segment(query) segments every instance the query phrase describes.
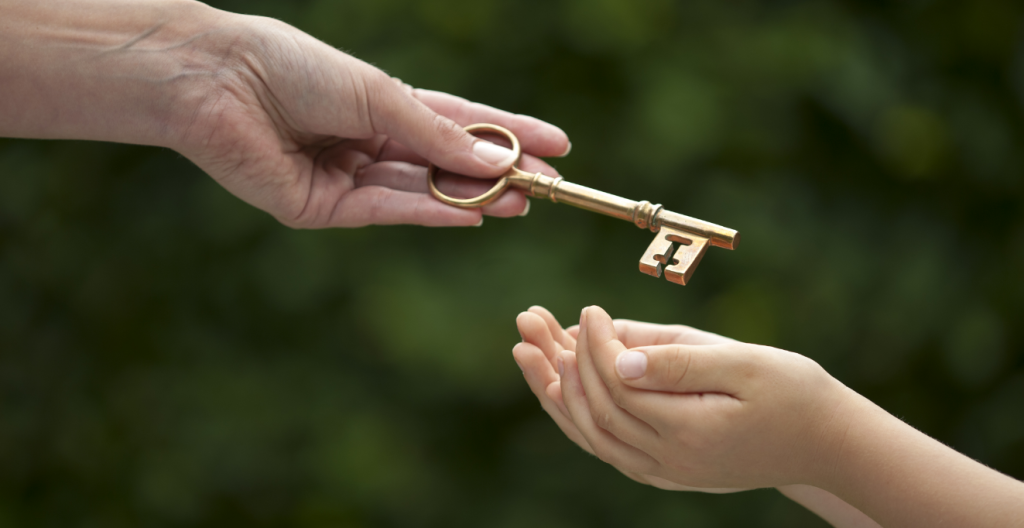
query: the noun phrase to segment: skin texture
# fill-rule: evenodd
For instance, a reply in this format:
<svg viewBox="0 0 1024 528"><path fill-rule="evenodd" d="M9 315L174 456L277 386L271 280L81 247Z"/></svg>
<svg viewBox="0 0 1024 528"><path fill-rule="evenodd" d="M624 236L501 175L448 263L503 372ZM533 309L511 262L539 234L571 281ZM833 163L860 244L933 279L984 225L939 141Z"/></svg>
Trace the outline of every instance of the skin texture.
<svg viewBox="0 0 1024 528"><path fill-rule="evenodd" d="M531 117L513 114L438 92L416 89L279 21L223 12L190 0L62 0L58 1L0 0L0 137L111 141L168 147L186 156L232 193L290 226L300 228L353 227L371 224L418 224L432 226L477 226L485 215L508 217L528 211L524 195L511 191L481 210L464 210L442 204L427 194L425 166L428 160L451 172L472 177L442 176L437 183L443 192L458 198L479 195L500 175L513 163L490 143L491 156L486 156L486 141L463 132L462 126L485 121L509 128L520 138L524 153L520 166L525 170L558 174L536 156L561 156L569 151L569 140L560 129Z"/></svg>
<svg viewBox="0 0 1024 528"><path fill-rule="evenodd" d="M599 307L584 308L579 327L563 330L551 314L538 306L516 318L524 341L512 350L531 388L559 426L573 441L634 479L666 489L724 492L771 486L840 527L1024 526L1024 484L972 461L910 427L838 382L807 357L777 349L742 343L683 326L666 326L612 319ZM643 354L645 367L619 368L627 354Z"/></svg>

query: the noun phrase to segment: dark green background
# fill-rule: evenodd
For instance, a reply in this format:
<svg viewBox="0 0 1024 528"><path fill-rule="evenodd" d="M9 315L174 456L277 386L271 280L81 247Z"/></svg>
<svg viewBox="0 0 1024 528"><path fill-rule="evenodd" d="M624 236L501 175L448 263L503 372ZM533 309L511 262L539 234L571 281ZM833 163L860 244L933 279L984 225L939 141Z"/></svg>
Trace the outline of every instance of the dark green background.
<svg viewBox="0 0 1024 528"><path fill-rule="evenodd" d="M664 492L635 484L572 445L539 408L511 358L516 313L535 303L547 306L568 325L584 305L600 304L614 316L694 326L800 352L901 418L1002 472L1024 478L1024 212L1021 207L1024 125L1024 9L1010 0L871 2L400 0L268 2L225 0L217 7L280 18L411 83L545 119L567 130L575 147L570 157L552 162L569 179L739 229L745 238L738 251L710 250L688 287L639 274L636 263L652 236L627 223L539 201L527 218L488 219L480 230L389 227L311 232L289 230L229 195L179 155L159 149L93 143L0 141L0 525L72 527L173 526L597 527L602 526L823 526L822 522L771 490L721 496Z"/></svg>

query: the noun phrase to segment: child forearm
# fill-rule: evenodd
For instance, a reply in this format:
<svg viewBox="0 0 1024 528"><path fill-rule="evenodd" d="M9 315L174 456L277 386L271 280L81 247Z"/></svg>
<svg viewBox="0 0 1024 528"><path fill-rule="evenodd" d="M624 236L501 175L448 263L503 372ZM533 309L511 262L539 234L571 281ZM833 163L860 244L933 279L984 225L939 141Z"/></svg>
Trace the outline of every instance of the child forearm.
<svg viewBox="0 0 1024 528"><path fill-rule="evenodd" d="M834 468L826 468L818 485L833 493L887 527L932 527L937 526L976 527L1005 527L1024 526L1024 484L968 458L909 426L864 398L859 397L850 409L849 427L837 445Z"/></svg>

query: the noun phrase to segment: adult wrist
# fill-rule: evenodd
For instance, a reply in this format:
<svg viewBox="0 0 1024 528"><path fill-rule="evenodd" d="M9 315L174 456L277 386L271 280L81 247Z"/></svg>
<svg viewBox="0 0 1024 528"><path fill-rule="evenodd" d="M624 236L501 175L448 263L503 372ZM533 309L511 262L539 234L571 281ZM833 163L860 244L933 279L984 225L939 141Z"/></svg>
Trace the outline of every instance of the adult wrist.
<svg viewBox="0 0 1024 528"><path fill-rule="evenodd" d="M193 0L156 0L143 3L129 0L83 0L55 3L22 0L4 0L4 19L0 21L0 136L47 139L83 139L166 146L172 146L189 120L189 114L208 93L223 58L227 32L216 29L225 24L227 14Z"/></svg>
<svg viewBox="0 0 1024 528"><path fill-rule="evenodd" d="M196 20L182 20L185 32L193 35L178 52L174 60L183 64L182 77L172 90L173 103L165 106L167 133L163 136L161 145L175 150L196 161L214 151L222 126L231 126L221 121L220 116L235 106L275 106L267 89L267 61L274 55L278 38L295 29L279 21L263 17L237 14L219 10L188 0L201 6ZM276 115L272 108L266 113Z"/></svg>
<svg viewBox="0 0 1024 528"><path fill-rule="evenodd" d="M167 30L164 40L153 44L161 51L151 57L163 71L165 76L155 75L151 82L159 99L152 107L153 122L159 125L146 143L169 148L185 153L189 147L209 140L208 130L204 130L217 101L230 86L238 86L252 38L246 29L248 17L220 10L194 0L168 0L165 13L168 18L164 24Z"/></svg>

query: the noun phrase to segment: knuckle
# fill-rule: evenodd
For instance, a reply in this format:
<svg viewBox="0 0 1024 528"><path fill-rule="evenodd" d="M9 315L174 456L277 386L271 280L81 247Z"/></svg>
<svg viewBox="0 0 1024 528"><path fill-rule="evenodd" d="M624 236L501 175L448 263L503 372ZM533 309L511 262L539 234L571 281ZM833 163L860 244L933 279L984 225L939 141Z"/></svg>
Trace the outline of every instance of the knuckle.
<svg viewBox="0 0 1024 528"><path fill-rule="evenodd" d="M678 386L682 384L688 373L692 356L688 351L675 349L667 355L666 362L667 364L665 369L658 369L667 373L670 377L669 382L674 386Z"/></svg>
<svg viewBox="0 0 1024 528"><path fill-rule="evenodd" d="M746 381L750 381L759 378L764 370L775 364L776 356L768 347L754 346L750 350L741 360L737 370L740 377Z"/></svg>
<svg viewBox="0 0 1024 528"><path fill-rule="evenodd" d="M277 220L283 225L291 229L295 230L304 229L305 225L298 219L294 219L278 217Z"/></svg>
<svg viewBox="0 0 1024 528"><path fill-rule="evenodd" d="M354 85L356 99L358 103L356 113L359 117L359 121L368 127L374 133L385 133L385 128L378 128L381 124L379 118L384 117L386 121L391 119L392 114L402 108L400 92L385 73L371 66L367 65L359 70L359 74Z"/></svg>
<svg viewBox="0 0 1024 528"><path fill-rule="evenodd" d="M638 468L638 472L649 475L655 475L663 471L664 467L660 459L655 456L648 455L647 460L640 465L642 466Z"/></svg>
<svg viewBox="0 0 1024 528"><path fill-rule="evenodd" d="M611 414L607 408L601 404L597 406L593 406L591 410L591 416L596 425L600 428L607 431L609 430L612 424Z"/></svg>
<svg viewBox="0 0 1024 528"><path fill-rule="evenodd" d="M628 390L621 385L616 383L614 386L610 386L609 390L613 403L619 407L625 408L629 406Z"/></svg>
<svg viewBox="0 0 1024 528"><path fill-rule="evenodd" d="M824 369L818 362L813 359L803 355L794 353L793 352L791 357L802 370L809 373L816 373L820 371L824 371Z"/></svg>
<svg viewBox="0 0 1024 528"><path fill-rule="evenodd" d="M315 227L315 218L306 205L301 203L297 203L286 207L287 210L285 214L278 214L274 217L283 225L294 230L309 229Z"/></svg>
<svg viewBox="0 0 1024 528"><path fill-rule="evenodd" d="M591 445L594 451L594 455L601 461L612 465L616 465L615 463L617 459L616 458L611 450L606 447L603 443L598 445Z"/></svg>
<svg viewBox="0 0 1024 528"><path fill-rule="evenodd" d="M362 73L362 82L368 96L375 98L385 96L397 91L397 86L392 82L390 77L382 71L372 67L368 67Z"/></svg>
<svg viewBox="0 0 1024 528"><path fill-rule="evenodd" d="M755 362L745 362L740 364L736 370L736 374L739 379L744 382L747 383L754 381L758 376L758 367Z"/></svg>
<svg viewBox="0 0 1024 528"><path fill-rule="evenodd" d="M650 485L650 482L646 481L648 480L640 474L634 473L625 469L616 467L619 472L625 476L638 483Z"/></svg>
<svg viewBox="0 0 1024 528"><path fill-rule="evenodd" d="M445 145L445 148L454 150L452 146L462 140L467 133L452 120L440 114L434 114L432 120L431 127L433 131L440 140L440 144Z"/></svg>

